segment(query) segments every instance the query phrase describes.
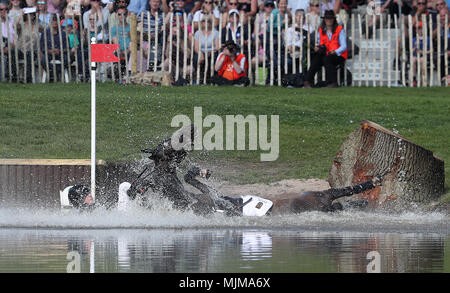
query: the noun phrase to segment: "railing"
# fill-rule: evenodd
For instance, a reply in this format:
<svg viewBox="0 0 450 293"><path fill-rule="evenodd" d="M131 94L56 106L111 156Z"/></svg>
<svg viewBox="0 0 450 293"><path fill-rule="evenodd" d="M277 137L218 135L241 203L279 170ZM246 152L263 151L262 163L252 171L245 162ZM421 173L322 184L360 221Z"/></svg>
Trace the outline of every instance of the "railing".
<svg viewBox="0 0 450 293"><path fill-rule="evenodd" d="M348 59L337 80L341 85L364 86L448 86L448 14L443 23L438 14L434 23L431 16L421 15L421 32L415 27L411 16L379 15L378 19L369 15L354 14L343 20L343 25L348 38L348 48L354 55ZM214 63L222 45L229 37L228 33L222 39L222 30L226 24L226 14L222 14L216 28L219 34L218 43L213 42L212 53L204 54L203 62L198 62L199 56L194 53L195 34L193 21L188 21L185 14L181 16L170 14L155 15L157 20L162 16L163 22L155 21L154 30L160 33L150 34L150 13L142 14L138 17L130 15L130 24L101 25L91 33L96 37L101 31L103 42L113 43L112 31L116 31L115 41L129 43L126 51L119 50L121 63L104 63L99 66L99 80L104 81L109 80L117 82L129 83L133 75L145 72L169 72L175 81L182 79L189 84L205 84L214 73ZM77 17L78 27L75 31L79 44L71 36L67 26L63 27L59 21L57 28L47 25L41 26L35 25L28 17L28 21L14 23L6 28L8 37L1 40L1 81L43 83L51 81L58 82L81 82L89 80L90 38L83 25L82 19ZM259 13L253 23L250 19L247 24L240 22L236 40L246 54L249 65L247 74L252 85L283 85L282 80L286 74L305 73L311 64L313 49L317 39L318 24L308 17L302 18L296 23L295 18L277 15L275 20L272 13L268 19L263 21L262 29L254 23L261 23ZM28 42L29 46L19 48L18 43L31 35L35 37ZM71 50L71 55L66 48L59 57L54 51L60 47L56 43ZM300 39L301 46L287 44L288 36L295 45L296 38ZM119 34L121 27L130 25L130 32ZM316 81L324 79L324 71L316 76ZM136 28L143 26L145 21L148 31ZM4 30L5 22L0 22L0 31ZM40 38L46 40L41 47ZM430 41L417 42L421 38ZM17 34L19 25L21 34ZM113 23L109 17L108 24Z"/></svg>

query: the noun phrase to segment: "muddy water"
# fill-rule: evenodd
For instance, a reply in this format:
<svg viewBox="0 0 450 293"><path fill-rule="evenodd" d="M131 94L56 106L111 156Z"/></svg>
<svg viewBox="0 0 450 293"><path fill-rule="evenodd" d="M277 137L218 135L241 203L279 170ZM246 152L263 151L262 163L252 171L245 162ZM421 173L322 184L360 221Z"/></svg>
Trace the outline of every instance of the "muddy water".
<svg viewBox="0 0 450 293"><path fill-rule="evenodd" d="M208 218L198 217L192 214L173 211L169 207L161 206L151 211L136 208L126 212L109 211L100 209L92 213L64 212L59 210L0 208L0 272L66 272L68 264L75 259L74 254L79 255L78 269L82 272L366 272L375 268L382 272L450 272L450 220L448 216L438 213L412 213L392 214L357 212L346 212L327 214L317 212L275 217L252 218L248 217L229 218L219 215ZM71 265L68 270L75 270L76 266Z"/></svg>

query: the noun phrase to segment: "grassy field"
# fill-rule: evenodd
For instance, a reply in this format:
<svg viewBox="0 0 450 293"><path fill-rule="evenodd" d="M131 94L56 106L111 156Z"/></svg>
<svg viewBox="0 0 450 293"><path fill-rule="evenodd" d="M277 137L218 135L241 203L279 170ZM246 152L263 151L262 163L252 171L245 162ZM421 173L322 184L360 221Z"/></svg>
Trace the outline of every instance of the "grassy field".
<svg viewBox="0 0 450 293"><path fill-rule="evenodd" d="M450 88L390 88L293 89L261 87L244 88L228 87L173 87L169 88L133 86L121 86L117 84L97 84L97 157L109 161L128 161L140 157L139 149L155 146L158 141L171 135L175 129L169 126L174 115L183 114L193 117L194 106L202 107L203 115L216 114L225 119L225 115L280 115L280 151L278 160L274 162L260 162L260 151L200 151L193 154L193 160L222 167L223 177L239 182L273 181L285 178L326 178L336 152L349 133L358 127L361 120L371 120L389 129L395 129L402 135L430 150L446 161L446 186L448 191L450 170ZM0 158L90 158L90 84L54 84L40 85L0 84Z"/></svg>

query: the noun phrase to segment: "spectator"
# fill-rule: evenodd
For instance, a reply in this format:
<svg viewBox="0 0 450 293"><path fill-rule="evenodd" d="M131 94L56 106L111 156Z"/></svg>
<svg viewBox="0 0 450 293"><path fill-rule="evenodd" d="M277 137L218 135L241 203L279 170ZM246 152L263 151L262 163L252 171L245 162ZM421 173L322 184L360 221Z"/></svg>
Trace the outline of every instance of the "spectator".
<svg viewBox="0 0 450 293"><path fill-rule="evenodd" d="M268 1L264 0L264 9L261 13L260 11L258 18L258 22L255 22L255 25L254 32L258 31L259 35L254 37L258 37L260 39L259 42L258 54L254 57L253 57L251 61L253 66L256 67L262 64L266 58L265 52L264 50L263 37L266 31L268 21L272 12L275 7L274 2L272 1ZM258 25L258 29L256 28Z"/></svg>
<svg viewBox="0 0 450 293"><path fill-rule="evenodd" d="M81 10L80 14L83 15L84 15L84 13L88 11L91 7L90 6L90 0L77 0L80 1L80 10Z"/></svg>
<svg viewBox="0 0 450 293"><path fill-rule="evenodd" d="M416 11L411 14L413 14L412 19L413 24L414 28L417 28L418 23L421 21L422 17L422 15L424 15L428 16L430 13L427 8L427 0L418 0L417 3L417 9Z"/></svg>
<svg viewBox="0 0 450 293"><path fill-rule="evenodd" d="M69 47L67 51L67 56L71 55L70 56L70 62L77 62L78 71L80 80L83 80L83 61L81 51L82 49L80 45L80 41L79 26L77 20L73 19L73 15L66 15L65 19L61 21L61 27L66 34L69 42ZM84 76L89 76L89 72L87 64L85 62L85 72ZM69 13L74 13L71 9ZM62 42L65 42L64 38ZM86 55L87 57L87 50Z"/></svg>
<svg viewBox="0 0 450 293"><path fill-rule="evenodd" d="M47 0L39 0L37 1L38 15L38 20L40 25L44 27L49 25L50 24L51 14L47 12Z"/></svg>
<svg viewBox="0 0 450 293"><path fill-rule="evenodd" d="M126 10L127 12L127 14L124 19L129 25L130 21L130 17L129 19L130 13L127 8L129 3L129 0L115 0L112 7L114 7L112 9L113 13L111 13L109 26L111 27L111 28L119 25L119 21L118 10L119 9L121 8Z"/></svg>
<svg viewBox="0 0 450 293"><path fill-rule="evenodd" d="M413 57L411 63L412 68L413 86L417 86L416 73L417 75L417 63L419 59L420 64L423 64L425 56L427 59L427 64L430 59L430 38L428 35L426 41L424 38L422 26L422 22L419 22L416 26L417 33L417 37L413 37L412 43L413 51ZM421 74L425 73L426 67L422 66L421 69ZM424 42L426 42L426 52L424 49Z"/></svg>
<svg viewBox="0 0 450 293"><path fill-rule="evenodd" d="M319 27L321 21L320 14L320 0L311 0L310 3L310 7L309 11L306 15L304 23L304 29L311 33L315 32L317 30L315 29Z"/></svg>
<svg viewBox="0 0 450 293"><path fill-rule="evenodd" d="M10 4L11 6L8 13L8 17L15 23L17 23L21 18L23 14L23 12L22 8L25 7L24 2L23 4L22 0L10 0Z"/></svg>
<svg viewBox="0 0 450 293"><path fill-rule="evenodd" d="M130 26L126 19L128 15L128 11L127 11L126 7L119 7L117 10L117 25L111 28L111 35L113 43L121 45L120 46L121 55L124 56L128 52L131 39L130 38Z"/></svg>
<svg viewBox="0 0 450 293"><path fill-rule="evenodd" d="M450 48L447 48L447 52L445 49L445 38L447 38L447 44L450 44L450 19L448 20L447 35L445 35L445 18L449 16L449 11L446 5L438 5L441 1L442 2L446 3L442 0L437 0L437 6L439 8L440 26L437 33L441 34L440 51L440 56L437 56L433 63L438 64L440 61L441 74L440 79L445 78L445 54L450 61ZM432 39L437 42L437 36ZM438 44L433 47L437 49ZM445 80L445 82L450 82L450 78L449 80ZM447 66L450 65L449 61Z"/></svg>
<svg viewBox="0 0 450 293"><path fill-rule="evenodd" d="M78 17L82 15L81 6L81 0L66 0L66 5L64 9L64 13L67 15L78 16Z"/></svg>
<svg viewBox="0 0 450 293"><path fill-rule="evenodd" d="M271 80L277 81L278 77L278 55L280 55L280 60L284 60L284 56L285 52L283 40L282 39L280 44L278 41L278 34L280 34L280 38L284 27L284 20L285 16L280 14L279 9L275 8L277 9L272 10L271 15L267 23L266 30L266 45L265 49L266 57L274 68L272 73L272 69L267 76L266 83L268 84L270 79ZM270 37L273 32L273 51L271 51L271 46ZM283 73L284 67L284 62L280 62L280 68ZM274 3L270 0L266 0L266 4ZM278 51L278 45L281 48ZM271 75L273 74L273 78Z"/></svg>
<svg viewBox="0 0 450 293"><path fill-rule="evenodd" d="M402 15L409 15L412 11L412 9L410 5L411 4L406 1L394 0L385 0L381 2L380 12L382 13L386 13L386 12L391 15L395 15L399 16L400 10L400 6L401 4L401 9Z"/></svg>
<svg viewBox="0 0 450 293"><path fill-rule="evenodd" d="M340 11L341 4L341 0L322 0L321 3L321 15L324 15L325 11L329 10L333 10L336 16L337 15L338 15Z"/></svg>
<svg viewBox="0 0 450 293"><path fill-rule="evenodd" d="M243 15L239 13L239 11L233 9L228 12L228 22L226 26L222 29L221 36L222 44L229 40L233 40L237 44L242 45L246 48L248 47L246 45L248 41L248 25L243 21L241 30L241 23L240 19ZM243 35L240 35L242 31Z"/></svg>
<svg viewBox="0 0 450 293"><path fill-rule="evenodd" d="M226 3L227 11L229 11L232 9L236 9L241 12L245 13L244 17L246 23L248 18L252 18L257 15L258 9L258 0L226 0Z"/></svg>
<svg viewBox="0 0 450 293"><path fill-rule="evenodd" d="M163 13L160 8L161 4L161 0L149 0L149 15L147 12L143 13L143 18L139 16L138 23L138 28L142 28L143 32L145 32L143 35L143 41L144 41L141 45L143 57L147 58L148 51L149 45L152 49L150 51L150 60L154 66L154 59L156 59L160 62L162 58L163 34L162 36L164 20ZM157 46L157 57L154 56L155 46ZM168 14L166 20L168 21L170 18L170 14ZM156 35L158 35L158 44L156 44ZM150 16L150 28L149 26L148 15ZM147 64L146 64L141 66L146 68ZM138 55L140 59L140 52ZM159 66L159 62L157 65L155 66ZM144 20L141 22L142 18Z"/></svg>
<svg viewBox="0 0 450 293"><path fill-rule="evenodd" d="M62 15L65 2L64 0L48 0L47 3L47 9L48 13Z"/></svg>
<svg viewBox="0 0 450 293"><path fill-rule="evenodd" d="M280 18L280 29L283 30L284 28L284 19L285 15L280 14L280 10L277 8L276 8L272 10L271 15L273 15L273 23L271 23L270 17L269 17L267 25L267 29L266 32L268 33L272 32L270 30L272 26L273 28L273 34L276 35L278 34L278 14ZM266 4L269 5L274 5L274 1L272 0L266 0Z"/></svg>
<svg viewBox="0 0 450 293"><path fill-rule="evenodd" d="M186 53L186 57L190 56L190 49L191 48L187 47L187 51L184 50L184 45L183 41L185 32L184 25L190 25L184 23L183 16L183 12L180 11L175 13L173 17L172 28L172 46L166 46L165 51L165 57L164 67L166 71L172 70L171 71L175 77L177 62L176 64L177 57L177 53L178 55L179 64L178 65L180 69L183 65L183 60ZM191 71L191 67L187 65L186 72L188 75ZM187 33L190 34L190 28L187 28ZM203 21L209 17L205 17L201 20ZM178 37L178 43L176 42Z"/></svg>
<svg viewBox="0 0 450 293"><path fill-rule="evenodd" d="M222 51L217 58L215 66L215 70L218 73L212 77L209 81L210 83L220 85L249 85L250 81L246 74L248 66L246 58L244 54L240 53L237 45L231 40L223 44Z"/></svg>
<svg viewBox="0 0 450 293"><path fill-rule="evenodd" d="M67 68L67 56L64 51L67 49L66 42L66 34L64 30L61 31L62 44L61 45L58 30L58 23L59 19L54 13L51 19L50 26L45 33L41 34L40 46L41 52L41 64L43 68L46 68L46 64L49 63L49 70L54 72L52 75L56 81L57 73L61 71L61 65L57 65L53 66L54 63L51 61L61 61L61 57L64 62L64 68ZM44 49L47 48L47 51Z"/></svg>
<svg viewBox="0 0 450 293"><path fill-rule="evenodd" d="M126 61L129 55L130 49L130 41L131 43L130 34L130 25L127 21L127 16L128 18L129 13L125 5L121 7L118 7L115 14L117 18L116 21L117 25L112 26L111 31L112 42L120 45L120 52L119 57L120 63L119 65L122 70L118 71L125 74L126 70Z"/></svg>
<svg viewBox="0 0 450 293"><path fill-rule="evenodd" d="M212 17L205 17L200 22L201 26L199 31L195 32L194 39L194 66L197 66L197 62L202 65L207 57L208 58L212 54L216 53L219 49L219 33L213 26L213 21Z"/></svg>
<svg viewBox="0 0 450 293"><path fill-rule="evenodd" d="M325 66L327 87L337 87L337 66L344 63L347 58L347 51L346 36L342 26L338 25L335 14L333 10L326 10L319 31L318 45L314 47L315 54L312 59L310 68L307 73L306 80L304 84L305 88L311 87L316 73L320 70L322 66Z"/></svg>
<svg viewBox="0 0 450 293"><path fill-rule="evenodd" d="M256 0L238 0L238 7L237 9L239 12L244 24L248 24L248 19L250 18L251 20L253 16L256 15L257 10L252 10L252 6L255 5L255 7L256 7ZM253 7L254 9L258 9L254 7Z"/></svg>
<svg viewBox="0 0 450 293"><path fill-rule="evenodd" d="M169 12L174 10L175 9L181 10L189 16L189 17L199 10L201 9L202 4L202 0L163 0L162 4L164 13L169 13Z"/></svg>
<svg viewBox="0 0 450 293"><path fill-rule="evenodd" d="M148 0L130 0L127 8L129 12L134 14L138 16L143 12L148 10Z"/></svg>
<svg viewBox="0 0 450 293"><path fill-rule="evenodd" d="M3 0L0 4L0 16L2 31L2 36L3 46L1 49L3 52L3 57L4 59L0 61L4 67L0 67L0 81L4 74L5 80L9 78L9 59L14 64L13 54L14 42L14 35L13 22L8 19L8 3ZM15 70L14 66L10 66L13 71ZM13 76L15 74L12 72Z"/></svg>
<svg viewBox="0 0 450 293"><path fill-rule="evenodd" d="M101 0L90 0L91 9L87 11L83 14L83 25L85 29L92 33L97 27L97 31L101 30L101 40L106 40L107 38L108 22L109 14L110 16L109 7L113 5L110 2L108 5L102 6ZM91 17L95 20L95 22L92 22Z"/></svg>
<svg viewBox="0 0 450 293"><path fill-rule="evenodd" d="M37 7L37 5L36 0L25 0L25 7Z"/></svg>
<svg viewBox="0 0 450 293"><path fill-rule="evenodd" d="M303 16L304 18L304 11L301 9L295 12L295 21L293 26L288 27L284 35L285 45L287 48L289 56L289 64L292 64L293 61L299 59L300 55L300 49L303 44L302 34L303 38L308 35L306 31L301 32L302 28L300 26L300 21Z"/></svg>
<svg viewBox="0 0 450 293"><path fill-rule="evenodd" d="M442 15L441 12L442 14L442 9L447 9L448 11L448 7L447 2L444 1L446 0L437 0L436 3L436 8L439 13L440 17Z"/></svg>
<svg viewBox="0 0 450 293"><path fill-rule="evenodd" d="M280 14L284 17L286 16L284 15L288 13L288 1L286 0L279 0L277 5L277 9L278 9Z"/></svg>
<svg viewBox="0 0 450 293"><path fill-rule="evenodd" d="M205 0L202 5L200 10L196 11L194 15L193 14L194 30L195 31L198 29L200 20L205 16L209 16L212 15L214 16L214 27L217 28L220 18L220 12L216 9L215 8L213 4L213 0Z"/></svg>
<svg viewBox="0 0 450 293"><path fill-rule="evenodd" d="M87 39L90 43L91 38L96 38L96 42L98 43L102 43L102 42L107 40L108 39L108 35L106 32L105 26L103 25L101 20L98 20L97 15L96 13L91 13L93 14L90 14L88 19L88 23L89 24L84 27L86 33Z"/></svg>
<svg viewBox="0 0 450 293"><path fill-rule="evenodd" d="M163 18L163 12L160 10L161 0L149 0L149 10L147 11L142 12L138 19L138 27L142 27L144 32L150 33L151 39L155 39L154 38L157 32L156 31L156 23L158 23L158 33L161 33L163 26L164 19ZM150 29L148 26L149 23L148 18L148 11L150 16Z"/></svg>
<svg viewBox="0 0 450 293"><path fill-rule="evenodd" d="M26 59L27 66L25 70L26 70L26 78L24 82L32 82L32 67L34 64L32 63L33 59L37 60L38 45L39 35L39 27L36 15L36 10L34 7L34 11L27 11L23 16L22 20L19 21L17 25L17 41L16 45L19 51L19 59Z"/></svg>

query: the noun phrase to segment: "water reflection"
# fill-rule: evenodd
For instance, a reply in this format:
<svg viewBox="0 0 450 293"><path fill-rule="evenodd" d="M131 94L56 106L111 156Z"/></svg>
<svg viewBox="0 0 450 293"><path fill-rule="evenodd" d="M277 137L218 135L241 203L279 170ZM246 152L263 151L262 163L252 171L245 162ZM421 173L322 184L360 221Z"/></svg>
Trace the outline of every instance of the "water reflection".
<svg viewBox="0 0 450 293"><path fill-rule="evenodd" d="M270 235L266 232L254 231L243 231L242 234L241 255L243 260L258 260L270 257L272 256L272 239Z"/></svg>
<svg viewBox="0 0 450 293"><path fill-rule="evenodd" d="M46 230L0 229L0 272L65 272L68 262L66 258L68 252L76 251L80 254L81 264L81 272L365 272L368 264L367 254L371 251L378 251L381 256L381 272L449 272L450 236L442 234L408 233L313 232L289 230L244 230L226 229L204 230L93 230Z"/></svg>

